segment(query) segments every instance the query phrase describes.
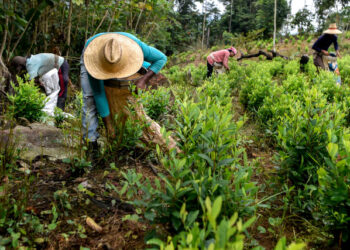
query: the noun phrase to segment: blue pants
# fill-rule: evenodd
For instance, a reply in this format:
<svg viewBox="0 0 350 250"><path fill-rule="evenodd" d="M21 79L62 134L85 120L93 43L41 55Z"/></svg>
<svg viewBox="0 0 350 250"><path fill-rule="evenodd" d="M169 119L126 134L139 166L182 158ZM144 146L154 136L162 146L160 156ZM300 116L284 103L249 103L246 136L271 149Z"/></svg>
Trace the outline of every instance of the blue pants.
<svg viewBox="0 0 350 250"><path fill-rule="evenodd" d="M97 108L95 103L93 91L90 85L89 75L84 65L82 57L81 58L81 67L80 80L83 93L83 98L82 119L83 135L84 139L87 139L92 142L96 141L99 137L99 133L97 132L98 124Z"/></svg>

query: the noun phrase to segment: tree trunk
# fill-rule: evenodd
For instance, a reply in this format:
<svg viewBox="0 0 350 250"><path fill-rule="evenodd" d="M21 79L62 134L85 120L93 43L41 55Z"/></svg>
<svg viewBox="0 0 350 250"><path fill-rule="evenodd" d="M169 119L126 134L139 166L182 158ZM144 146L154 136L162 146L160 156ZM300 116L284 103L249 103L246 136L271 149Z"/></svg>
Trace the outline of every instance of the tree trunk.
<svg viewBox="0 0 350 250"><path fill-rule="evenodd" d="M10 52L12 37L14 33L15 29L15 22L12 22L11 26L11 30L8 34L8 36L7 34L8 39L6 47L6 52L7 50L6 56L8 57L4 58L3 56L4 61L9 62L10 58ZM17 1L15 1L13 5L13 10L16 10L17 5ZM9 1L9 5L11 6L11 0ZM10 19L9 20L10 22Z"/></svg>
<svg viewBox="0 0 350 250"><path fill-rule="evenodd" d="M267 60L271 60L276 57L280 57L286 60L289 60L289 58L283 55L279 54L279 53L272 50L269 50L270 54L264 51L260 50L259 51L258 53L245 55L241 50L240 53L241 55L238 59L237 57L237 61L241 61L239 60L255 57L259 57L261 55L265 56Z"/></svg>
<svg viewBox="0 0 350 250"><path fill-rule="evenodd" d="M87 36L88 36L89 20L89 0L87 0L85 1L86 11L86 18L85 33L85 42L84 42L85 44L88 38Z"/></svg>
<svg viewBox="0 0 350 250"><path fill-rule="evenodd" d="M69 11L67 23L68 27L67 36L67 48L66 57L70 56L69 55L70 46L71 40L71 27L72 23L71 20L72 18L73 4L72 0L70 0L69 7Z"/></svg>
<svg viewBox="0 0 350 250"><path fill-rule="evenodd" d="M205 26L206 16L205 5L205 1L203 1L203 8L202 6L204 15L203 18L203 23L202 36L202 40L201 45L203 50L204 45L205 33Z"/></svg>
<svg viewBox="0 0 350 250"><path fill-rule="evenodd" d="M49 14L49 10L47 10L45 14L45 18L44 27L43 31L44 29L44 34L48 34L48 24ZM47 51L48 43L47 44L47 40L45 37L44 42L44 51Z"/></svg>
<svg viewBox="0 0 350 250"><path fill-rule="evenodd" d="M7 86L8 83L10 78L10 74L6 66L3 61L1 55L0 58L0 91L3 92L6 90ZM1 100L1 96L0 98Z"/></svg>
<svg viewBox="0 0 350 250"><path fill-rule="evenodd" d="M4 28L3 39L0 49L0 58L2 58L3 52L5 48L7 38L8 30L9 17L10 16L6 15L5 24ZM4 6L9 3L8 2L8 1L4 0ZM7 7L8 10L8 5Z"/></svg>
<svg viewBox="0 0 350 250"><path fill-rule="evenodd" d="M30 47L29 48L27 51L26 55L29 55L31 51L34 44L36 44L37 37L38 31L38 21L36 21L35 24L33 36ZM33 54L35 54L34 52Z"/></svg>
<svg viewBox="0 0 350 250"><path fill-rule="evenodd" d="M233 15L232 11L233 13L233 4L234 0L231 0L230 8L230 12L229 27L229 32L231 33L232 18L232 13Z"/></svg>
<svg viewBox="0 0 350 250"><path fill-rule="evenodd" d="M9 55L9 58L11 58L14 52L17 47L23 36L26 32L29 27L30 24L36 13L36 11L34 11L27 24L25 28L18 39L17 40L11 51Z"/></svg>
<svg viewBox="0 0 350 250"><path fill-rule="evenodd" d="M108 27L107 32L110 32L111 27L113 23L115 16L117 12L117 8L119 4L120 0L117 0L115 6L114 10L112 14L110 22Z"/></svg>
<svg viewBox="0 0 350 250"><path fill-rule="evenodd" d="M209 45L210 31L210 27L208 27L207 31L208 29L207 34L207 48L209 48L210 44Z"/></svg>
<svg viewBox="0 0 350 250"><path fill-rule="evenodd" d="M274 26L273 41L273 51L276 51L275 47L276 39L277 19L277 0L275 0L274 7Z"/></svg>
<svg viewBox="0 0 350 250"><path fill-rule="evenodd" d="M144 5L140 12L136 23L135 27L134 31L135 29L135 34L137 32L137 28L141 17L145 7L145 4L147 0L144 0L143 5L144 3Z"/></svg>
<svg viewBox="0 0 350 250"><path fill-rule="evenodd" d="M94 35L95 35L103 23L108 14L108 8L105 12L105 13L99 24L93 34Z"/></svg>

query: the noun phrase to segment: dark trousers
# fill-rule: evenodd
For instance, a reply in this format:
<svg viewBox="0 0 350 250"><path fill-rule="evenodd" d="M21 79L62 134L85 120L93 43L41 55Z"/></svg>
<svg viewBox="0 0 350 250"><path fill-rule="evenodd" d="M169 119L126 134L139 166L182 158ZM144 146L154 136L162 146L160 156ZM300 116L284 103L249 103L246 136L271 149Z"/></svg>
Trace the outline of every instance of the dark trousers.
<svg viewBox="0 0 350 250"><path fill-rule="evenodd" d="M322 53L318 52L315 52L314 55L314 64L317 68L317 70L318 72L320 67L321 68L325 70L328 65L324 65L323 58L323 57Z"/></svg>
<svg viewBox="0 0 350 250"><path fill-rule="evenodd" d="M57 102L57 107L61 109L63 111L65 110L65 106L66 98L64 97L58 97Z"/></svg>
<svg viewBox="0 0 350 250"><path fill-rule="evenodd" d="M211 77L213 70L213 65L209 64L208 60L207 63L207 78Z"/></svg>
<svg viewBox="0 0 350 250"><path fill-rule="evenodd" d="M58 107L64 111L65 107L65 103L67 95L67 88L69 80L69 65L66 59L64 62L60 68L59 71L59 77L60 91L58 95L57 107Z"/></svg>

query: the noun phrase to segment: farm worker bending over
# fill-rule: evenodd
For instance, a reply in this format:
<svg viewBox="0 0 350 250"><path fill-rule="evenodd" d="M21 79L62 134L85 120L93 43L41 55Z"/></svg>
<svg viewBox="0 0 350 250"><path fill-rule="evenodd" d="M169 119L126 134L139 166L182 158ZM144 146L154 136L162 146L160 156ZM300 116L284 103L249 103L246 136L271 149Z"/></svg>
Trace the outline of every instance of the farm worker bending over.
<svg viewBox="0 0 350 250"><path fill-rule="evenodd" d="M313 44L312 49L315 50L314 57L314 64L317 68L317 69L321 68L325 70L328 70L328 62L327 58L329 54L328 50L332 43L334 44L334 48L336 51L336 55L340 58L340 54L338 49L338 45L337 38L336 34L341 34L342 32L341 31L337 29L337 27L335 23L331 24L330 24L329 28L325 31L323 32L324 34L318 38L318 40Z"/></svg>
<svg viewBox="0 0 350 250"><path fill-rule="evenodd" d="M143 65L149 71L140 79L136 83L136 87L140 89L145 89L150 78L161 70L167 61L167 57L161 52L155 48L147 45L131 34L123 32L109 32L107 33L101 33L94 36L87 40L81 58L81 84L83 92L83 112L82 123L84 136L89 142L89 147L93 153L98 151L98 147L97 140L99 136L97 130L98 124L97 111L102 118L108 132L115 129L110 127L113 122L114 117L111 117L109 106L104 88L105 80L126 78L133 75L140 70Z"/></svg>
<svg viewBox="0 0 350 250"><path fill-rule="evenodd" d="M233 57L237 54L237 50L233 47L230 47L232 48L217 51L215 52L210 53L207 58L207 77L210 77L212 74L214 67L219 67L221 68L222 66L229 71L228 61L229 57Z"/></svg>
<svg viewBox="0 0 350 250"><path fill-rule="evenodd" d="M63 110L64 110L65 106L65 102L67 95L67 87L69 80L69 65L67 61L62 57L54 54L48 53L39 53L41 54L32 55L26 58L25 57L17 56L13 58L11 64L15 69L17 74L24 70L27 71L31 79L38 77L41 77L54 68L58 70L60 89L57 102L57 106Z"/></svg>

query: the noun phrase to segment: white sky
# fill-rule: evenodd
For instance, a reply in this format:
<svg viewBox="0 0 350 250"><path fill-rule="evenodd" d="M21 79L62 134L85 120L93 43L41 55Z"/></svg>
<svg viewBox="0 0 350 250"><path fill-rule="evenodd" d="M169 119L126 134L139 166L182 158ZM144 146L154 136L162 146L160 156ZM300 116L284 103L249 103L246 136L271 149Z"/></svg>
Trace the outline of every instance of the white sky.
<svg viewBox="0 0 350 250"><path fill-rule="evenodd" d="M293 15L301 9L303 9L305 5L306 5L308 9L312 12L314 11L314 5L313 0L292 0L292 10L291 10Z"/></svg>
<svg viewBox="0 0 350 250"><path fill-rule="evenodd" d="M315 11L314 6L313 0L292 0L291 13L293 15L300 10L304 8L305 5L312 13ZM220 2L217 0L213 0L216 4L219 10L222 12L224 11L224 5ZM202 10L202 4L196 2L197 8L197 10L201 12ZM296 31L296 29L291 32L293 33L297 32ZM314 22L314 26L318 25L316 24L318 23ZM288 0L287 0L288 2L290 1Z"/></svg>
<svg viewBox="0 0 350 250"><path fill-rule="evenodd" d="M314 7L313 0L292 0L292 14L294 14L299 10L305 7L304 6L306 3L307 8L311 10L312 11L314 11ZM221 13L224 9L224 5L220 2L218 0L214 0L219 10L221 10ZM202 11L202 6L200 3L196 2L197 8L200 11Z"/></svg>

